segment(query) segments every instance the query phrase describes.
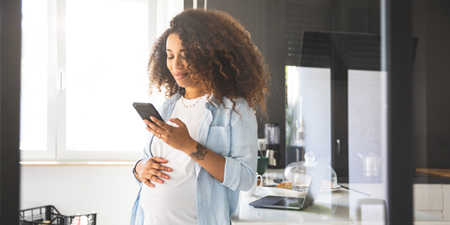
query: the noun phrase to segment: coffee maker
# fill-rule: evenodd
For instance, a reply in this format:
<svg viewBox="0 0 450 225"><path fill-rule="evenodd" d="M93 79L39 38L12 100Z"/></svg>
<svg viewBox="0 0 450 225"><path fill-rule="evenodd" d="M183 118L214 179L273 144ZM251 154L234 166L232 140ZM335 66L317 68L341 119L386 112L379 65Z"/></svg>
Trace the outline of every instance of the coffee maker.
<svg viewBox="0 0 450 225"><path fill-rule="evenodd" d="M266 152L266 156L268 159L268 168L280 168L281 164L280 142L280 128L278 124L276 123L268 123L266 124L265 125L265 132Z"/></svg>

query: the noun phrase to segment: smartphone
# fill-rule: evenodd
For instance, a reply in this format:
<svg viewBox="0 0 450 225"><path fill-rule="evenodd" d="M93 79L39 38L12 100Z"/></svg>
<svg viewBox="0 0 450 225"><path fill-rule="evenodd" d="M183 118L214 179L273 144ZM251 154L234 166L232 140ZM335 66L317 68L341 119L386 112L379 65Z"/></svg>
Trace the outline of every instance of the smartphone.
<svg viewBox="0 0 450 225"><path fill-rule="evenodd" d="M153 116L162 121L164 121L159 113L156 109L153 104L149 103L143 103L135 102L134 101L133 106L136 110L142 119L145 120L145 119L155 124L150 118L150 116Z"/></svg>

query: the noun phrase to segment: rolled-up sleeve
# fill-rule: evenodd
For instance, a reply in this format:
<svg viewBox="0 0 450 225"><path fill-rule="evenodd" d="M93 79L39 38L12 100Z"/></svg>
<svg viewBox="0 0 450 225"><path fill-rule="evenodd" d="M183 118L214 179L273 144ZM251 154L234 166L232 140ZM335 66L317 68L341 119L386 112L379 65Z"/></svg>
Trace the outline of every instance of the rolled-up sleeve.
<svg viewBox="0 0 450 225"><path fill-rule="evenodd" d="M225 156L226 159L224 179L222 184L232 190L239 190L246 191L251 188L255 180L256 175L257 157L257 123L255 114L252 108L251 108L245 103L241 102L236 105L236 112L232 113L230 122L231 130L231 148L229 156Z"/></svg>

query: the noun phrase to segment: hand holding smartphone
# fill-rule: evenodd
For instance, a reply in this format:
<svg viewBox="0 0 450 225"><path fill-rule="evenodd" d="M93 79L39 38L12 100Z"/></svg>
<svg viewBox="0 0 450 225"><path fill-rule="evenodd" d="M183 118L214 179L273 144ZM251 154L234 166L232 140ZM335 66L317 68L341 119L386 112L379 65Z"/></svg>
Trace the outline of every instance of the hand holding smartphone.
<svg viewBox="0 0 450 225"><path fill-rule="evenodd" d="M159 120L164 121L159 113L153 105L154 104L148 103L143 103L135 102L134 101L133 106L136 110L140 116L143 120L147 120L155 124L156 125L150 118L150 116L153 116Z"/></svg>

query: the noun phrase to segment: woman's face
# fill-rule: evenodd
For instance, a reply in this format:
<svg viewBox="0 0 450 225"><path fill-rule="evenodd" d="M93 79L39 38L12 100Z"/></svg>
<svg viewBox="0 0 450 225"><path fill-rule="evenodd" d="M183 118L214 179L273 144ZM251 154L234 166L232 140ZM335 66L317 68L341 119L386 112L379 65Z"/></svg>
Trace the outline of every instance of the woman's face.
<svg viewBox="0 0 450 225"><path fill-rule="evenodd" d="M199 88L200 86L199 82L192 79L191 80L190 71L188 68L188 64L186 60L185 55L184 48L178 34L173 33L168 36L166 46L167 60L167 66L169 70L179 86L185 88L187 92L189 88Z"/></svg>

